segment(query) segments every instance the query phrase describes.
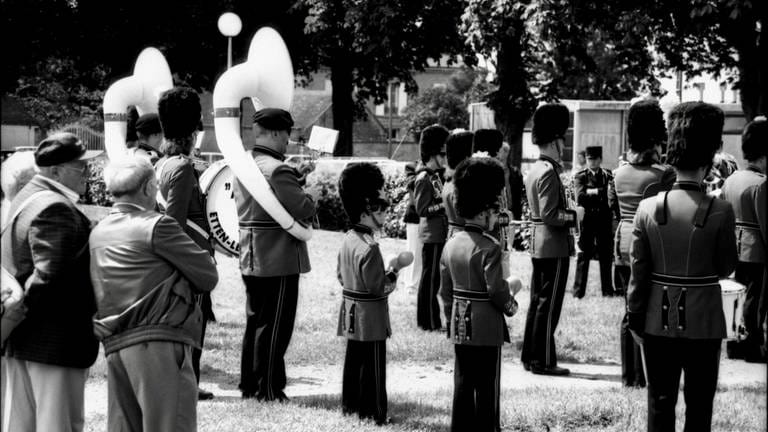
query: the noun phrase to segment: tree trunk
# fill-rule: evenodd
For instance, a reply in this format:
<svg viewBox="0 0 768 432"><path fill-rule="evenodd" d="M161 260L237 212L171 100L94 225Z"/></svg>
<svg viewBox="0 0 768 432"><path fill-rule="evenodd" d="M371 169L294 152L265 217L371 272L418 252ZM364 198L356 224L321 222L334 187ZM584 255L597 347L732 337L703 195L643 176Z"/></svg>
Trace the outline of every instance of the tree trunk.
<svg viewBox="0 0 768 432"><path fill-rule="evenodd" d="M340 60L335 60L331 66L332 100L333 128L339 131L339 137L333 155L336 156L353 156L353 133L354 107L352 77L352 67L342 59Z"/></svg>
<svg viewBox="0 0 768 432"><path fill-rule="evenodd" d="M520 168L522 160L522 139L525 125L533 111L535 104L527 84L520 40L525 30L523 21L518 19L513 26L515 31L508 31L506 36L502 41L498 50L496 70L497 75L498 89L489 99L489 106L494 112L494 117L497 128L501 131L505 139L510 145L510 151L509 162L512 167Z"/></svg>

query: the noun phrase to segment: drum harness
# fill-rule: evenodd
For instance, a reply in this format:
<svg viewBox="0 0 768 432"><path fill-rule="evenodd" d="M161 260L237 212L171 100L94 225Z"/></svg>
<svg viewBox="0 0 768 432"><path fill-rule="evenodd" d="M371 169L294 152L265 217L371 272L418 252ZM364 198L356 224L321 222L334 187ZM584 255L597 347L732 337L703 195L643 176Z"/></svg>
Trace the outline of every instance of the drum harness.
<svg viewBox="0 0 768 432"><path fill-rule="evenodd" d="M706 287L718 284L719 279L718 275L700 276L680 276L664 274L654 272L651 276L651 282L663 287L664 292L662 300L662 312L661 316L663 329L667 330L669 326L669 316L671 304L669 297L668 286L674 286L681 287L680 297L678 301L678 330L683 331L686 327L686 318L685 314L686 294L688 288ZM699 203L693 219L693 225L698 228L704 228L710 212L714 198L706 193ZM667 199L668 191L657 193L655 213L655 219L658 225L667 225ZM672 189L701 190L697 187L693 188L683 184L678 184Z"/></svg>

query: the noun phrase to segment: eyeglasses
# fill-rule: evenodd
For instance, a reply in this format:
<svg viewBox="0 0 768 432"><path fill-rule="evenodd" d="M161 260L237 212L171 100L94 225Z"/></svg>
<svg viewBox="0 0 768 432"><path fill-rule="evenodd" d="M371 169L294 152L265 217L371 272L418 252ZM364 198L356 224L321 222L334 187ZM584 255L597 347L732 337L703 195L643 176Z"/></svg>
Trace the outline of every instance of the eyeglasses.
<svg viewBox="0 0 768 432"><path fill-rule="evenodd" d="M88 170L88 166L86 165L82 166L81 168L77 168L73 166L63 165L59 168L70 170L76 172L81 176Z"/></svg>

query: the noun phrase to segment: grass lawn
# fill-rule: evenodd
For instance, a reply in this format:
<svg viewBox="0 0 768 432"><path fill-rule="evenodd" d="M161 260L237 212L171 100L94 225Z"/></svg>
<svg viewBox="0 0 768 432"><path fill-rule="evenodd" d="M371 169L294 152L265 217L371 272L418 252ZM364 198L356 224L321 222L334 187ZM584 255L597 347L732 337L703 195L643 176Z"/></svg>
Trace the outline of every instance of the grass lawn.
<svg viewBox="0 0 768 432"><path fill-rule="evenodd" d="M198 405L199 431L364 431L383 430L414 431L449 430L452 393L450 382L447 387L389 393L389 410L398 423L382 428L341 414L339 389L329 389L326 394L296 397L289 404L261 403L224 395ZM645 429L646 391L626 389L617 384L608 388L502 388L502 428L511 431L640 431ZM316 366L328 373L340 373L346 342L335 335L341 291L335 276L336 257L342 233L317 231L309 246L313 271L302 276L295 331L285 360L291 366ZM557 336L558 356L564 362L599 364L619 364L618 326L624 306L624 299L600 297L596 263L592 270L586 298L577 301L567 292ZM236 389L239 380L240 352L245 322L245 295L236 260L219 256L220 284L213 293L214 309L219 322L209 325L202 363L203 380L219 384L221 388ZM426 333L415 328L416 295L401 286L389 299L393 334L387 346L389 365L423 365L425 369L453 361L453 348L442 333ZM715 401L714 431L765 431L766 388L756 385L721 386ZM508 320L513 343L503 348L504 362L518 362L528 298L527 289L518 294L519 313ZM521 252L513 257L512 273L521 277L526 287L530 276L530 258ZM85 430L105 431L105 412L88 410ZM101 354L90 374L89 385L102 384L106 379L105 362ZM405 244L403 240L381 239L381 246L385 255L401 250ZM684 404L679 402L678 419L684 412ZM388 374L390 381L398 378Z"/></svg>

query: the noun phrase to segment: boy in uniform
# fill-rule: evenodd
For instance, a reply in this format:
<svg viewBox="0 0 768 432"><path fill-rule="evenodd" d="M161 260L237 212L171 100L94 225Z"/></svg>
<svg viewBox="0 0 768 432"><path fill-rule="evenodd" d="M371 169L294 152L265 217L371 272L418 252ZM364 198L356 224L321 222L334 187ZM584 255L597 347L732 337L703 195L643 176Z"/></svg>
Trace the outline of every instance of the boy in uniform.
<svg viewBox="0 0 768 432"><path fill-rule="evenodd" d="M380 170L374 165L367 163L349 165L341 174L339 182L339 192L345 210L352 224L344 239L338 257L337 276L343 288L343 294L338 326L338 335L348 339L343 373L342 408L345 414L358 413L360 418L373 418L378 425L387 423L386 362L386 340L391 334L388 304L388 295L395 289L400 263L395 259L386 268L378 245L373 233L380 230L384 224L389 203L383 192L384 179Z"/></svg>
<svg viewBox="0 0 768 432"><path fill-rule="evenodd" d="M457 211L465 220L464 231L458 232L447 242L440 262L441 282L440 294L443 301L445 318L448 324L448 336L455 345L454 394L451 431L500 431L499 404L501 345L510 340L504 316L513 316L517 306L508 284L502 277L501 252L498 240L489 233L496 223L500 207L500 196L504 182L504 172L498 161L488 158L471 158L459 164L455 176Z"/></svg>
<svg viewBox="0 0 768 432"><path fill-rule="evenodd" d="M437 299L440 283L439 262L447 234L447 220L442 195L443 183L441 172L446 166L445 142L449 134L447 129L439 125L432 125L423 130L420 139L420 149L422 164L417 172L413 193L415 209L420 218L419 233L423 243L422 256L422 275L417 296L417 323L420 328L428 331L441 330L440 309Z"/></svg>

